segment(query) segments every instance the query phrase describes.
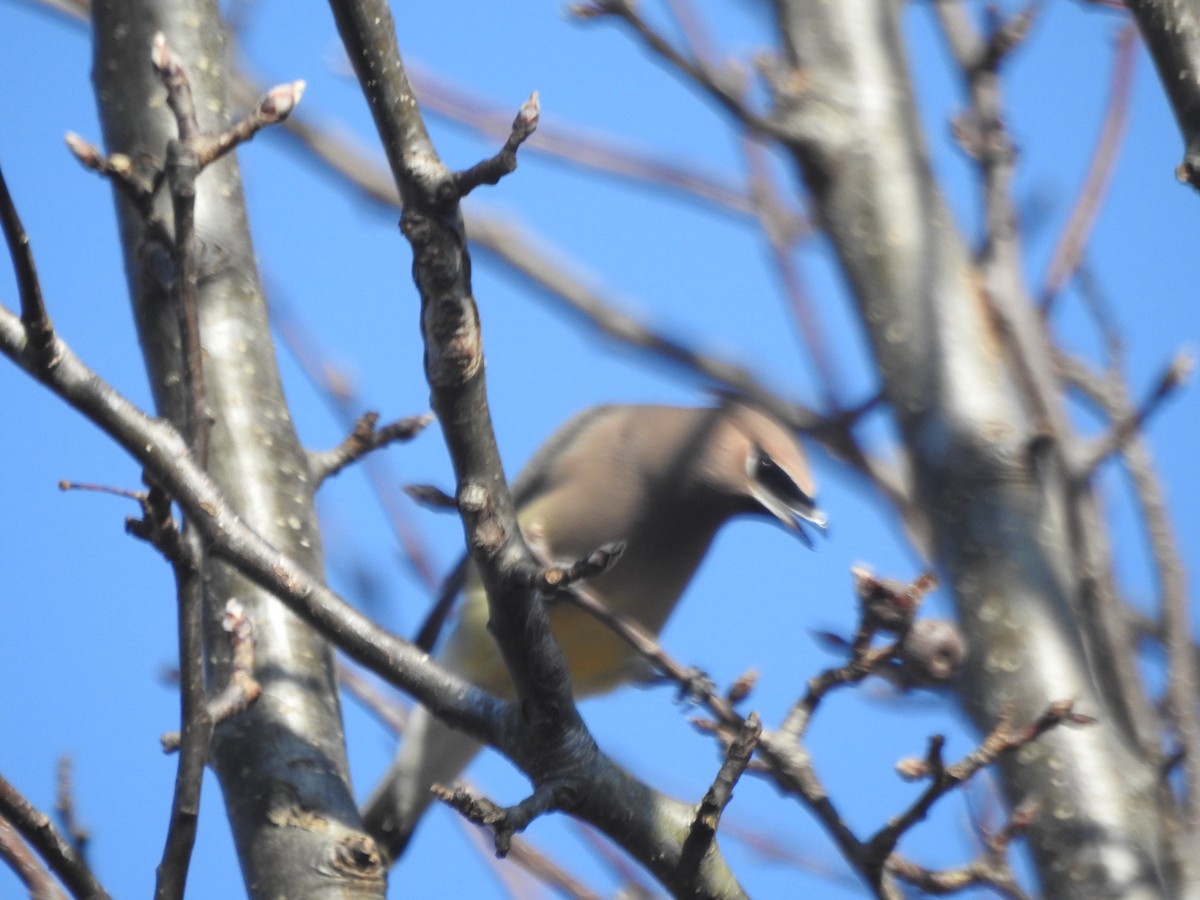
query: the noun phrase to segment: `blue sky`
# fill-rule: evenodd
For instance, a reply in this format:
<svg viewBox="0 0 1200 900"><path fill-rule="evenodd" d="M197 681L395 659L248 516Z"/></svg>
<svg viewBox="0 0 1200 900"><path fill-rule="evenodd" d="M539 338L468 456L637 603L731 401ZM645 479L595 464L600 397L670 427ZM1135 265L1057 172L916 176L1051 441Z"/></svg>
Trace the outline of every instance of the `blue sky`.
<svg viewBox="0 0 1200 900"><path fill-rule="evenodd" d="M110 497L57 491L60 478L137 488L138 467L73 412L9 365L0 365L0 464L8 474L0 522L0 771L44 809L52 806L55 758L73 756L80 815L93 830L92 862L116 897L151 892L176 766L158 750L158 734L177 726L177 701L158 674L174 664L174 598L167 565L122 531L129 504ZM760 236L745 219L526 153L517 174L471 198L470 208L511 221L638 317L706 350L750 366L783 394L815 405L818 392ZM86 32L25 2L0 1L0 159L34 246L50 309L61 334L90 365L145 408L150 397L129 312L109 187L71 159L61 140L66 130L99 141ZM620 28L572 23L557 3L501 4L456 0L440 4L393 4L406 61L513 113L534 88L540 92L544 123L579 127L742 185L746 161L722 115L647 58ZM352 379L366 406L392 418L427 409L409 254L390 215L361 202L269 133L240 152L254 236L269 291L315 333L317 347ZM922 565L890 513L834 460L814 451L832 536L812 554L782 532L756 522L738 523L723 533L663 637L668 651L726 683L751 666L763 673L751 703L773 725L819 667L833 661L809 636L813 628L849 633L855 621L849 567L860 560L889 576L912 577ZM1139 49L1128 134L1088 256L1124 338L1131 384L1139 397L1178 348L1195 345L1200 323L1191 271L1200 212L1195 194L1173 180L1182 144L1149 61ZM483 321L492 407L502 452L510 472L570 413L599 401L703 403L703 385L600 338L481 255L473 271ZM1106 103L1113 42L1122 17L1081 3L1051 3L1007 74L1009 123L1020 150L1017 200L1025 216L1029 285L1036 290L1086 171ZM916 794L891 769L898 758L923 753L928 734L946 731L950 758L969 751L973 739L950 704L926 695L896 700L870 686L823 706L809 739L818 768L855 829L874 830ZM319 496L331 585L400 632L409 633L426 607L426 591L403 562L361 471L349 471L328 484ZM345 69L329 12L264 0L245 4L244 52L264 82L307 79L303 111L369 145L373 138L365 105ZM667 690L627 690L583 706L601 745L663 791L698 799L719 765L712 742L694 732ZM909 4L904 21L933 163L965 231L978 234L978 199L969 165L950 139L948 119L962 101L927 4ZM1170 401L1148 428L1186 560L1200 559L1200 522L1194 476L1200 410L1192 390ZM797 252L849 405L870 395L875 383L852 310L822 240ZM436 810L396 875L422 896L446 891L447 863L463 893L499 891L490 863L450 813ZM727 824L758 830L841 873L833 847L799 805L747 778L727 814ZM215 781L209 779L191 882L192 896L236 896L242 890ZM752 895L859 896L860 888L760 858L731 836L724 847ZM1107 469L1100 480L1105 505L1114 511L1118 571L1130 600L1150 609L1155 595L1124 478ZM930 866L963 862L973 853L966 805L953 798L904 840L904 853ZM763 3L702 4L722 55L745 58L770 45ZM318 449L337 443L343 432L286 349L278 351L301 440ZM391 757L391 738L350 699L345 706L355 790L364 796ZM527 835L602 892L614 889L610 874L587 853L575 827L561 818L537 822ZM452 481L436 426L410 445L386 451L393 483ZM402 502L440 569L453 564L462 544L458 525ZM497 146L458 126L432 118L434 140L449 165L465 168ZM1095 353L1099 343L1073 292L1054 320L1055 335L1078 353ZM471 773L499 801L519 800L524 780L495 757ZM874 450L887 455L891 434L882 419L869 430ZM16 305L12 275L0 265L0 303ZM975 812L991 808L983 781L969 792ZM16 880L0 869L0 898L16 894ZM780 189L793 192L794 178L778 166ZM930 604L944 614L950 601L941 593Z"/></svg>

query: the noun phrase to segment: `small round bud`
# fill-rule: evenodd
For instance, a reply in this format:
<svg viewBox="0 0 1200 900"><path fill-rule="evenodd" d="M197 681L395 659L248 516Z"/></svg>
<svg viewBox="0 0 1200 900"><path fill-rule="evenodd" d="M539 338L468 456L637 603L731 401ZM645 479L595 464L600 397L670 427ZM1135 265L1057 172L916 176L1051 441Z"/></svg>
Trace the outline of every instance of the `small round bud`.
<svg viewBox="0 0 1200 900"><path fill-rule="evenodd" d="M935 619L920 619L914 623L901 642L897 655L901 669L911 686L937 686L946 684L956 679L967 656L966 643L955 624L945 620Z"/></svg>

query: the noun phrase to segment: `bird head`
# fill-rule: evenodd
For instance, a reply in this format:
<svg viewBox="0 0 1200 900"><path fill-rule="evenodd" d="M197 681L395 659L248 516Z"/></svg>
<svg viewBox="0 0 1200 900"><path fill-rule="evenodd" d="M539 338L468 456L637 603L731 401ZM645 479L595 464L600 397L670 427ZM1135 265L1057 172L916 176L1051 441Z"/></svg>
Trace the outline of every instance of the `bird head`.
<svg viewBox="0 0 1200 900"><path fill-rule="evenodd" d="M775 419L756 409L738 402L729 401L720 408L721 420L714 432L712 449L715 465L709 469L710 476L722 490L738 501L739 511L766 514L794 533L811 548L812 540L805 527L810 525L823 533L828 519L815 503L815 487L804 450L795 435Z"/></svg>

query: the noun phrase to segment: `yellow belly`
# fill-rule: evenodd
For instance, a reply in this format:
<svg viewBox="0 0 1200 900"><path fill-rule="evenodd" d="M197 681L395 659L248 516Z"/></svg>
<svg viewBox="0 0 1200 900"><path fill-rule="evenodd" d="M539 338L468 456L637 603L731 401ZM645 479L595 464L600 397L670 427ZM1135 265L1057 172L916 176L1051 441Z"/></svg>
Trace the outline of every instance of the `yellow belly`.
<svg viewBox="0 0 1200 900"><path fill-rule="evenodd" d="M584 611L561 599L548 606L551 629L566 658L575 696L580 697L606 692L632 679L641 677L646 671L644 662L623 639ZM441 657L447 667L463 675L481 687L500 696L512 697L512 690L506 669L493 638L487 629L488 609L482 590L470 590L454 631Z"/></svg>

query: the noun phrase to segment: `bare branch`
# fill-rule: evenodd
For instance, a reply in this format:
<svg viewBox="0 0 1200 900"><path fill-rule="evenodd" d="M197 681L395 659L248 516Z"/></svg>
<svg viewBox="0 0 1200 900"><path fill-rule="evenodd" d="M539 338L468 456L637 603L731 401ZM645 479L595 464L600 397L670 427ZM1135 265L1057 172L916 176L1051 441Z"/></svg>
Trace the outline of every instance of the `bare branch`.
<svg viewBox="0 0 1200 900"><path fill-rule="evenodd" d="M396 734L402 733L407 724L408 714L406 709L397 701L385 696L377 687L366 679L358 670L343 661L339 661L338 669L339 681L342 688L360 701L365 708L373 714L388 728Z"/></svg>
<svg viewBox="0 0 1200 900"><path fill-rule="evenodd" d="M475 188L485 184L492 185L498 184L501 178L515 170L517 166L517 150L537 129L540 113L539 96L535 90L520 109L512 124L511 131L501 151L496 155L477 164L466 170L454 174L453 179L460 198L466 197Z"/></svg>
<svg viewBox="0 0 1200 900"><path fill-rule="evenodd" d="M59 758L56 771L57 779L55 810L61 825L82 859L87 860L87 848L91 838L90 833L78 820L75 809L71 757L64 755Z"/></svg>
<svg viewBox="0 0 1200 900"><path fill-rule="evenodd" d="M191 524L183 534L171 517L171 499L159 488L152 487L142 500L143 515L141 520L127 520L127 530L148 540L162 552L171 564L176 586L180 697L180 727L183 733L176 746L180 751L166 839L156 878L156 900L170 900L183 896L197 832L203 779L209 756L215 722L205 706L206 690L204 631L204 583L201 567L204 556L203 541L197 528Z"/></svg>
<svg viewBox="0 0 1200 900"><path fill-rule="evenodd" d="M1047 313L1064 286L1073 276L1080 266L1089 237L1107 192L1125 131L1135 67L1137 43L1134 27L1131 22L1122 29L1117 39L1106 115L1087 174L1073 210L1063 230L1044 278L1039 301L1043 314Z"/></svg>
<svg viewBox="0 0 1200 900"><path fill-rule="evenodd" d="M276 294L270 305L270 314L285 344L295 357L306 377L332 409L338 421L351 433L357 428L359 410L364 407L352 379L323 352L315 337ZM440 580L427 548L407 512L398 501L394 488L399 478L393 475L385 456L370 454L364 459L364 467L376 497L401 548L404 557L421 582L430 590L436 589Z"/></svg>
<svg viewBox="0 0 1200 900"><path fill-rule="evenodd" d="M754 112L742 100L743 92L740 87L730 86L728 77L713 71L702 62L687 58L640 16L633 0L595 0L574 4L568 8L571 14L582 21L611 17L627 25L647 48L690 81L704 90L706 94L744 126L754 132L770 137L784 139L787 133L773 121Z"/></svg>
<svg viewBox="0 0 1200 900"><path fill-rule="evenodd" d="M519 866L535 878L555 891L572 900L600 900L600 895L590 889L553 859L532 846L528 841L516 837L512 840L507 859Z"/></svg>
<svg viewBox="0 0 1200 900"><path fill-rule="evenodd" d="M497 805L471 788L461 785L453 789L436 784L431 788L434 795L472 822L488 828L493 832L497 857L503 858L507 856L512 846L515 835L540 816L556 810L569 809L574 805L573 792L569 786L544 784L535 786L533 793L515 806L503 807Z"/></svg>
<svg viewBox="0 0 1200 900"><path fill-rule="evenodd" d="M1095 442L1095 446L1089 448L1079 466L1079 478L1089 479L1102 463L1125 447L1134 436L1142 432L1149 418L1160 409L1165 400L1186 383L1195 367L1195 359L1189 351L1180 351L1164 370L1142 403L1135 409L1123 411L1110 427L1106 435Z"/></svg>
<svg viewBox="0 0 1200 900"><path fill-rule="evenodd" d="M430 510L437 511L457 511L457 502L454 497L435 485L423 484L402 485L402 491L417 503Z"/></svg>
<svg viewBox="0 0 1200 900"><path fill-rule="evenodd" d="M299 80L270 88L250 110L247 114L237 120L228 128L218 133L197 136L197 153L199 165L203 168L252 138L264 128L284 122L298 105L306 87L306 81Z"/></svg>
<svg viewBox="0 0 1200 900"><path fill-rule="evenodd" d="M43 366L53 366L56 361L50 351L53 339L53 326L45 306L28 236L24 229L2 171L0 171L0 218L17 281L21 311L21 319L37 363Z"/></svg>
<svg viewBox="0 0 1200 900"><path fill-rule="evenodd" d="M805 348L820 382L826 409L833 412L840 408L839 374L828 352L830 342L825 339L817 311L809 295L799 268L792 255L792 237L783 229L776 197L783 193L774 182L764 146L747 136L741 141L750 175L751 193L757 218L793 317L799 328Z"/></svg>
<svg viewBox="0 0 1200 900"><path fill-rule="evenodd" d="M390 10L383 0L331 0L342 41L369 103L403 206L400 228L412 247L414 280L421 296L425 373L457 478L456 495L470 554L487 592L491 628L519 699L519 717L511 705L503 710L517 760L534 782L531 796L507 812L497 832L497 851L506 850L510 837L534 816L551 809L572 809L615 832L611 788L637 792L640 802L623 806L621 843L675 890L742 893L720 854L708 853L694 879L680 881L676 863L681 847L662 826L685 809L632 782L600 753L574 705L562 653L550 633L545 608L529 585L536 563L522 538L499 458L488 408L479 318L472 291L470 266L453 177L441 162L429 138L400 57ZM656 807L654 815L630 819L628 811L643 802Z"/></svg>
<svg viewBox="0 0 1200 900"><path fill-rule="evenodd" d="M7 820L36 851L75 896L106 900L109 896L72 844L55 827L48 816L37 809L4 778L0 775L0 819Z"/></svg>
<svg viewBox="0 0 1200 900"><path fill-rule="evenodd" d="M0 860L4 861L25 886L29 893L30 900L66 900L66 896L59 887L54 878L6 819L0 816Z"/></svg>
<svg viewBox="0 0 1200 900"><path fill-rule="evenodd" d="M200 133L189 79L180 60L169 47L163 34L159 31L154 38L152 62L167 91L167 102L174 114L179 138L168 142L164 172L170 191L174 215L174 233L171 248L176 270L172 283L184 358L183 373L187 397L185 435L202 468L207 466L211 419L206 397L203 350L201 344L198 288L199 276L199 249L195 234L196 179L202 169L196 144Z"/></svg>
<svg viewBox="0 0 1200 900"><path fill-rule="evenodd" d="M245 608L235 598L227 601L223 628L230 634L231 660L228 682L222 690L207 700L204 712L214 726L231 717L244 711L261 695L261 687L254 677L254 647L253 624L246 614ZM160 737L164 752L170 753L180 749L182 738L178 732L169 732Z"/></svg>
<svg viewBox="0 0 1200 900"><path fill-rule="evenodd" d="M936 801L1000 757L1035 741L1048 731L1064 724L1087 725L1095 724L1095 718L1074 712L1073 701L1059 701L1049 705L1037 719L1022 728L1013 728L1008 718L1002 718L976 749L957 764L944 766L941 754L944 738L937 736L931 739L925 760L902 760L897 767L903 776L910 779L929 777L932 783L921 796L902 814L894 818L866 842L865 850L870 867L882 866L894 850L901 836L925 817Z"/></svg>
<svg viewBox="0 0 1200 900"><path fill-rule="evenodd" d="M524 840L514 837L507 858L543 883L576 900L599 900L598 896L588 889L582 882ZM342 663L339 667L339 679L343 687L396 734L402 733L407 723L407 711L396 702L384 696L353 667Z"/></svg>
<svg viewBox="0 0 1200 900"><path fill-rule="evenodd" d="M714 781L699 805L685 846L681 864L685 869L698 867L700 859L709 849L715 839L719 822L724 811L733 796L734 788L749 764L762 731L761 722L757 713L751 713L745 720L741 730L729 744L721 767Z"/></svg>
<svg viewBox="0 0 1200 900"><path fill-rule="evenodd" d="M1127 5L1134 15L1143 39L1157 68L1163 87L1175 114L1185 146L1183 159L1176 169L1176 178L1200 189L1200 14L1193 5L1167 0L1128 0Z"/></svg>
<svg viewBox="0 0 1200 900"><path fill-rule="evenodd" d="M406 442L414 438L434 420L433 415L428 413L398 420L378 429L379 413L367 412L358 418L351 433L335 448L322 452L309 452L309 467L315 483L319 484L373 451L397 442Z"/></svg>
<svg viewBox="0 0 1200 900"><path fill-rule="evenodd" d="M544 122L526 145L525 152L560 160L566 163L654 189L667 190L719 212L745 217L752 213L753 204L743 187L715 174L673 158L664 158L578 127ZM509 113L469 92L453 86L438 74L409 70L421 107L429 114L445 118L487 135L504 138L510 130ZM781 229L794 239L810 232L811 227L799 211L781 211Z"/></svg>
<svg viewBox="0 0 1200 900"><path fill-rule="evenodd" d="M622 541L599 548L568 566L548 566L535 575L534 583L540 591L549 592L568 589L577 583L600 575L611 569L620 559L627 547Z"/></svg>

